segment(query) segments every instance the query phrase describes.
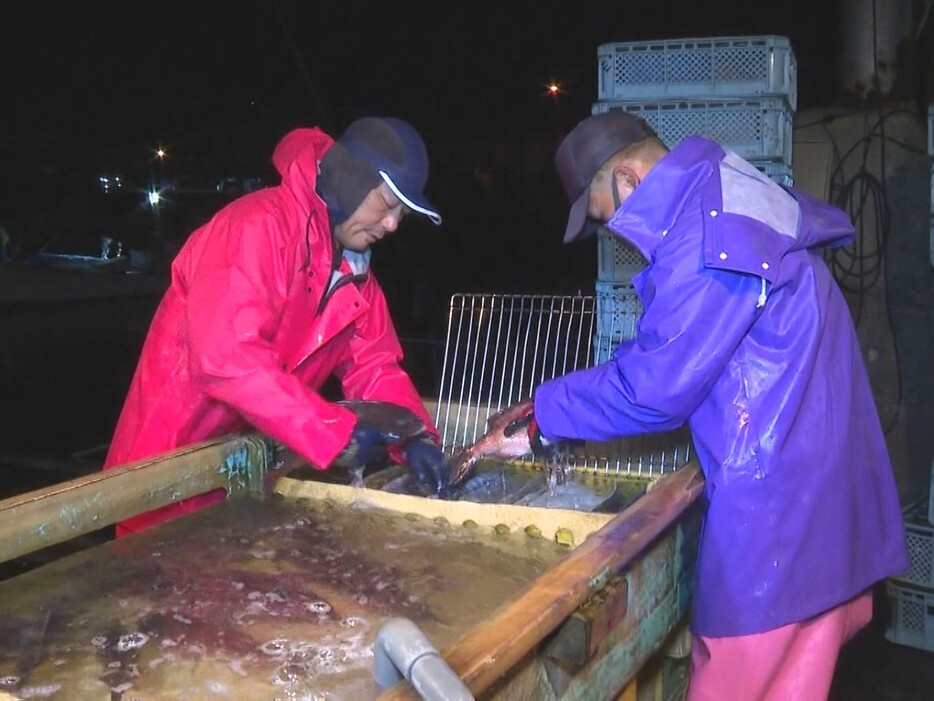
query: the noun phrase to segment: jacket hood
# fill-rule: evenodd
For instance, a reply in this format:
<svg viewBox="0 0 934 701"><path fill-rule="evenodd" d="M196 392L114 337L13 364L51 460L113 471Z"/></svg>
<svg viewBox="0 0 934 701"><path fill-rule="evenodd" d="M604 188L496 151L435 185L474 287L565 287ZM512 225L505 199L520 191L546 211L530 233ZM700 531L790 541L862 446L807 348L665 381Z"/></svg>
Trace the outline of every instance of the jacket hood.
<svg viewBox="0 0 934 701"><path fill-rule="evenodd" d="M793 188L784 188L734 153L707 139L695 136L685 139L655 164L637 189L614 214L606 226L633 244L648 261L664 236L698 194L707 210L739 215L757 222L764 231L773 231L765 238L774 239L769 246L778 257L791 250L844 245L854 237L855 231L847 214L838 208Z"/></svg>
<svg viewBox="0 0 934 701"><path fill-rule="evenodd" d="M278 143L273 153L272 162L281 176L283 184L303 199L309 201L314 194L318 173L318 162L334 143L334 139L318 127L295 129L286 134Z"/></svg>
<svg viewBox="0 0 934 701"><path fill-rule="evenodd" d="M836 247L845 245L855 237L855 229L848 215L842 210L799 190L792 188L789 191L797 202L800 210L800 223L797 239L791 250L820 247Z"/></svg>

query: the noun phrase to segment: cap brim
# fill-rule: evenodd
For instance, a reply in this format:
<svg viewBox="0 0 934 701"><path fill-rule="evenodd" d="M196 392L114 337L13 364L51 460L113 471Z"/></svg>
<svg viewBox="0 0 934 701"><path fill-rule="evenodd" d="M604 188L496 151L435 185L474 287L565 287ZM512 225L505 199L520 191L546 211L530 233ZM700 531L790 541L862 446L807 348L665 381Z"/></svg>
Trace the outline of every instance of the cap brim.
<svg viewBox="0 0 934 701"><path fill-rule="evenodd" d="M436 225L440 225L442 221L441 216L437 209L425 200L423 196L416 197L405 194L385 171L379 169L378 173L395 195L410 209L429 218Z"/></svg>
<svg viewBox="0 0 934 701"><path fill-rule="evenodd" d="M596 226L587 226L590 221L588 218L589 196L589 188L585 188L584 191L572 205L569 212L566 230L563 239L564 243L569 243L584 238L591 233L596 230Z"/></svg>

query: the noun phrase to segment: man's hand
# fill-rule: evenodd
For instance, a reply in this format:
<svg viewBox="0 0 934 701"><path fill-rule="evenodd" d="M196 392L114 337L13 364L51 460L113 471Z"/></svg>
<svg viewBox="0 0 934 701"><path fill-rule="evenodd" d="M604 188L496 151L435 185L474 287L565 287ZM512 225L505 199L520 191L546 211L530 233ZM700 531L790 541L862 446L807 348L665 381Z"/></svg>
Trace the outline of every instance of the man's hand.
<svg viewBox="0 0 934 701"><path fill-rule="evenodd" d="M397 457L390 449L409 440L421 436L425 430L422 420L410 410L388 402L371 400L348 400L336 402L341 406L353 412L357 418L356 425L346 447L335 459L333 463L351 470L359 470L372 463L388 462L390 457Z"/></svg>
<svg viewBox="0 0 934 701"><path fill-rule="evenodd" d="M534 407L531 401L527 401L527 407L522 407L522 413L507 424L503 429L504 436L517 444L524 438L528 440L528 449L525 453L531 452L536 457L547 455L551 452L552 444L544 439L534 415Z"/></svg>
<svg viewBox="0 0 934 701"><path fill-rule="evenodd" d="M366 423L358 422L351 435L347 444L340 454L335 458L334 463L341 465L352 470L358 470L374 462L388 459L388 447L385 433L379 429Z"/></svg>
<svg viewBox="0 0 934 701"><path fill-rule="evenodd" d="M450 477L448 466L441 449L428 438L411 440L402 448L402 457L405 463L423 486L431 492L436 494L441 492L447 487Z"/></svg>

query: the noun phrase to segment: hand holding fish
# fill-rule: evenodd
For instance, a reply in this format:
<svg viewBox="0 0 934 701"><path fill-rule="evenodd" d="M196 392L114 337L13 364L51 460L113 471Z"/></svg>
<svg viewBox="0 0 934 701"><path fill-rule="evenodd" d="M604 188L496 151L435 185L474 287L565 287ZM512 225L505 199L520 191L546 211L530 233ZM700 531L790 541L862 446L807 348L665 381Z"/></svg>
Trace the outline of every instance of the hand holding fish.
<svg viewBox="0 0 934 701"><path fill-rule="evenodd" d="M360 470L368 465L383 461L388 458L388 445L386 435L376 427L364 423L358 422L353 431L346 446L334 460L334 464L341 465L353 470Z"/></svg>
<svg viewBox="0 0 934 701"><path fill-rule="evenodd" d="M464 482L477 462L484 457L515 458L532 453L533 448L528 429L534 426L537 431L537 424L534 420L534 401L530 398L514 404L489 417L487 424L488 430L482 437L453 456L449 464L451 486L456 486Z"/></svg>
<svg viewBox="0 0 934 701"><path fill-rule="evenodd" d="M391 403L375 401L344 401L338 403L356 413L357 423L346 449L334 460L337 464L361 473L369 465L376 465L390 460L406 465L426 491L431 494L437 494L446 488L449 480L449 470L442 451L436 444L422 420L409 410Z"/></svg>
<svg viewBox="0 0 934 701"><path fill-rule="evenodd" d="M409 410L387 402L373 401L342 401L337 403L351 411L357 416L357 422L346 447L335 459L333 464L354 470L359 470L370 464L374 464L388 460L390 447L402 443L425 433L426 428L422 421Z"/></svg>
<svg viewBox="0 0 934 701"><path fill-rule="evenodd" d="M537 457L543 455L550 454L553 444L544 438L534 414L534 407L529 406L527 413L514 420L503 429L504 434L508 439L517 433L523 433L527 436L529 443L529 447L522 455L526 454L530 452Z"/></svg>
<svg viewBox="0 0 934 701"><path fill-rule="evenodd" d="M418 480L429 493L439 494L448 487L450 476L449 468L443 452L433 441L429 435L407 442L401 449L401 461L408 467Z"/></svg>

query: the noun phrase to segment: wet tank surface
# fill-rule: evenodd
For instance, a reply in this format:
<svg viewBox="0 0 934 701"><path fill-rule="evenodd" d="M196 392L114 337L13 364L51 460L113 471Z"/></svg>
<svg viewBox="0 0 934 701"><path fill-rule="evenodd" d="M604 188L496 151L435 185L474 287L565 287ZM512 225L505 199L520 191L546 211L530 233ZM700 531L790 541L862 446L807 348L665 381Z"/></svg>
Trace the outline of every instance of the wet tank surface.
<svg viewBox="0 0 934 701"><path fill-rule="evenodd" d="M412 619L438 647L446 646L567 553L567 547L519 531L497 534L444 520L367 508L340 508L326 502L269 499L231 499L152 530L86 551L0 583L0 690L15 698L118 699L122 700L227 698L260 699L374 699L380 691L371 678L373 640L382 621L394 615Z"/></svg>
<svg viewBox="0 0 934 701"><path fill-rule="evenodd" d="M521 462L505 463L492 459L481 459L476 465L467 481L447 494L447 499L485 504L509 504L532 507L608 513L620 511L643 493L649 480L635 477L572 469L567 461L558 460L546 466L536 463ZM408 494L425 494L408 470L400 467L379 472L356 484L393 493ZM292 473L297 477L315 478L310 468Z"/></svg>

